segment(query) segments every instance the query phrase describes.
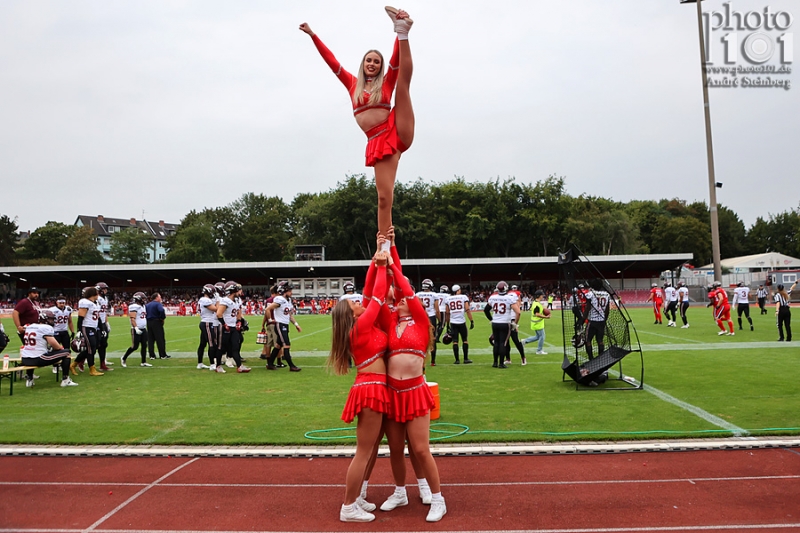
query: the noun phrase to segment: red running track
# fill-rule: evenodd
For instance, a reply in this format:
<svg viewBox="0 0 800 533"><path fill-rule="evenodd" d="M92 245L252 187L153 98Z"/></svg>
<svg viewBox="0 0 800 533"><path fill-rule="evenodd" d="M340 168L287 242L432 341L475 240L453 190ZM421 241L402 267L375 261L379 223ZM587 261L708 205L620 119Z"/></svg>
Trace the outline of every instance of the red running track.
<svg viewBox="0 0 800 533"><path fill-rule="evenodd" d="M348 458L43 457L0 456L0 532L170 532L419 531L546 531L550 532L707 531L800 531L800 449L773 449L578 455L437 457L449 512L440 523L425 523L427 508L420 503L414 480L409 479L409 505L387 513L376 511L377 519L370 524L347 524L337 521ZM380 459L370 484L369 500L380 504L392 491L388 459Z"/></svg>

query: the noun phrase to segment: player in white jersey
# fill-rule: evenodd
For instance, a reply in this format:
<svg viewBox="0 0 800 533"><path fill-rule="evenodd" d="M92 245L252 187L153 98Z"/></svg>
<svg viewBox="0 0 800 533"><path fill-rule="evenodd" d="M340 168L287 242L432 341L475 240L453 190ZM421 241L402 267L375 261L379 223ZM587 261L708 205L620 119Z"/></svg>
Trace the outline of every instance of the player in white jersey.
<svg viewBox="0 0 800 533"><path fill-rule="evenodd" d="M735 305L737 310L738 322L740 331L743 329L742 314L744 314L750 325L750 330L754 332L754 327L753 322L750 316L749 303L749 298L750 288L743 282L739 282L734 290L733 305Z"/></svg>
<svg viewBox="0 0 800 533"><path fill-rule="evenodd" d="M291 345L289 337L289 322L293 324L299 333L302 329L294 317L294 308L291 298L293 287L289 282L283 281L278 284L276 289L278 294L274 298L272 303L265 309L265 313L269 313L269 319L275 320L277 343L282 349L282 356L283 360L289 367L290 371L297 372L302 370L294 364L290 352ZM276 370L275 362L281 351L279 347L274 347L271 352L266 366L267 370Z"/></svg>
<svg viewBox="0 0 800 533"><path fill-rule="evenodd" d="M509 342L512 328L518 324L520 313L519 301L516 296L508 291L508 284L504 281L499 281L496 287L496 292L490 296L484 310L486 317L491 322L493 342L493 368L506 368L505 361L510 355L510 346ZM522 364L526 365L526 358L522 355Z"/></svg>
<svg viewBox="0 0 800 533"><path fill-rule="evenodd" d="M63 294L59 294L56 299L56 306L49 309L54 315L54 326L55 338L65 349L69 349L69 345L75 331L72 319L73 309L66 304L66 299Z"/></svg>
<svg viewBox="0 0 800 533"><path fill-rule="evenodd" d="M348 281L343 285L344 295L340 296L339 301L346 300L352 300L357 302L363 305L363 296L355 291L355 286L353 282Z"/></svg>
<svg viewBox="0 0 800 533"><path fill-rule="evenodd" d="M203 285L201 298L198 301L198 308L200 316L200 343L197 350L197 369L205 369L216 370L216 354L218 335L217 329L219 322L216 315L217 308L216 293L214 285L210 284ZM205 347L208 346L208 354L211 366L207 366L203 363Z"/></svg>
<svg viewBox="0 0 800 533"><path fill-rule="evenodd" d="M78 368L83 369L83 362L88 361L91 376L100 376L104 375L95 366L95 354L97 350L97 329L99 321L100 307L96 302L99 296L96 287L85 287L82 292L82 297L78 305L78 331L76 338L80 346L79 355L70 366L70 372L74 375L78 375Z"/></svg>
<svg viewBox="0 0 800 533"><path fill-rule="evenodd" d="M242 322L241 301L237 297L242 289L240 284L229 280L225 285L225 295L216 306L216 316L221 323L222 337L222 349L227 353L228 357L234 360L238 373L245 373L250 372L250 368L242 364L240 353L241 343L241 326ZM225 373L221 360L221 355L217 352L215 369L217 373Z"/></svg>
<svg viewBox="0 0 800 533"><path fill-rule="evenodd" d="M445 326L445 320L447 308L446 300L449 294L449 287L446 285L441 285L439 292L438 308L439 312L439 324L438 328L436 332L436 343L440 342L440 338Z"/></svg>
<svg viewBox="0 0 800 533"><path fill-rule="evenodd" d="M677 295L680 315L683 323L682 329L686 329L690 327L688 321L686 314L690 304L689 299L689 291L684 281L680 281L678 284Z"/></svg>
<svg viewBox="0 0 800 533"><path fill-rule="evenodd" d="M526 364L524 346L522 342L520 341L518 331L518 323L514 321L514 327L511 328L510 338L520 355L523 364ZM520 312L522 309L522 295L517 285L511 285L511 289L507 293L515 297L520 305ZM507 354L505 364L511 364L510 352L510 348Z"/></svg>
<svg viewBox="0 0 800 533"><path fill-rule="evenodd" d="M37 367L52 366L60 364L62 371L61 387L74 386L78 384L71 380L69 373L70 363L70 351L56 340L53 326L55 322L55 315L50 309L39 311L39 323L27 325L23 337L23 345L21 351L21 365L26 366ZM26 373L26 386L31 388L34 384L34 369L28 369Z"/></svg>
<svg viewBox="0 0 800 533"><path fill-rule="evenodd" d="M145 367L153 367L147 361L147 352L148 340L147 321L145 304L148 297L142 292L135 292L132 298L132 302L128 308L128 315L131 325L131 345L126 351L121 360L121 366L126 367L127 358L140 347L141 361L140 366Z"/></svg>
<svg viewBox="0 0 800 533"><path fill-rule="evenodd" d="M468 336L466 324L467 317L470 322L470 329L474 328L474 323L471 311L469 298L461 293L461 287L458 285L453 285L452 290L453 294L446 298L446 302L445 321L448 325L448 331L452 338L453 347L453 351L455 359L455 364L460 364L458 340L460 336L462 343L464 355L464 364L471 364L473 361L469 359L468 355L469 351Z"/></svg>
<svg viewBox="0 0 800 533"><path fill-rule="evenodd" d="M605 351L605 344L604 340L606 321L608 316L610 300L610 296L608 292L602 289L601 283L597 283L595 287L586 291L585 295L587 304L583 317L583 323L587 325L585 347L589 359L594 359L592 344L592 340L596 339L599 355Z"/></svg>
<svg viewBox="0 0 800 533"><path fill-rule="evenodd" d="M426 278L422 281L421 286L422 290L416 293L417 298L425 310L430 322L433 327L435 332L439 330L440 316L440 300L443 298L441 294L433 292L434 285L432 281ZM431 366L436 366L436 342L434 342L431 352Z"/></svg>
<svg viewBox="0 0 800 533"><path fill-rule="evenodd" d="M678 297L677 290L672 286L670 282L666 282L664 286L665 302L665 314L668 319L668 327L676 327L676 313L678 302Z"/></svg>
<svg viewBox="0 0 800 533"><path fill-rule="evenodd" d="M107 366L114 363L106 363L106 353L108 345L108 339L111 329L108 319L108 315L110 311L108 298L107 297L109 286L103 282L98 282L96 286L98 293L97 303L100 307L99 317L97 331L98 335L97 340L97 351L100 361L100 370L107 371L113 370Z"/></svg>

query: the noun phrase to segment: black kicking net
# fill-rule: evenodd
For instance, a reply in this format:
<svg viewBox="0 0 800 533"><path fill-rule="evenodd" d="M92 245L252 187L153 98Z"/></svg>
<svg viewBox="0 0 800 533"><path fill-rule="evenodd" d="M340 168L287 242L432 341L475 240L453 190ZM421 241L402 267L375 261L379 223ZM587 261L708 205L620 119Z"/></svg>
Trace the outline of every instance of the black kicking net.
<svg viewBox="0 0 800 533"><path fill-rule="evenodd" d="M580 386L595 387L609 380L609 369L616 365L620 368L612 372L612 378L620 382L618 389L643 388L644 367L641 346L630 316L615 291L599 271L575 246L571 245L567 252L559 253L558 259L560 272L559 291L561 299L564 348L563 371ZM641 376L638 381L623 374L621 360L630 353L638 353L641 361ZM604 389L615 388L607 385Z"/></svg>

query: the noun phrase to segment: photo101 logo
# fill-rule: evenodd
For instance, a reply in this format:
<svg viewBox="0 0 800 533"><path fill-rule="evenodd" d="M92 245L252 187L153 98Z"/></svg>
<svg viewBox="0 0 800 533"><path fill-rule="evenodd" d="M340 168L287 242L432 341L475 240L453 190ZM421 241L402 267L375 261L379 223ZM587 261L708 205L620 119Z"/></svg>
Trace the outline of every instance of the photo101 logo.
<svg viewBox="0 0 800 533"><path fill-rule="evenodd" d="M762 10L738 11L733 8L732 2L726 2L719 11L703 12L704 33L706 40L706 51L705 64L709 87L780 88L788 91L791 87L791 66L793 62L794 39L792 30L793 16L789 11L776 11L767 5Z"/></svg>

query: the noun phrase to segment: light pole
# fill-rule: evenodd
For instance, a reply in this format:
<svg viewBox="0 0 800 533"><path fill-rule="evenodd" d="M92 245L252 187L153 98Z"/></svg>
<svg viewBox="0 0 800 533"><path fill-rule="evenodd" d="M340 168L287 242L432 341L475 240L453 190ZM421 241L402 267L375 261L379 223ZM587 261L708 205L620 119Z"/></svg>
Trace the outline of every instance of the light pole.
<svg viewBox="0 0 800 533"><path fill-rule="evenodd" d="M680 0L681 4L696 3L699 37L704 106L707 153L707 157L709 188L709 204L712 241L712 255L715 280L721 281L721 268L720 245L717 204L716 197L716 188L722 185L716 183L715 175L710 112L708 89L708 83L705 60L706 54L704 32L702 18L701 0Z"/></svg>

